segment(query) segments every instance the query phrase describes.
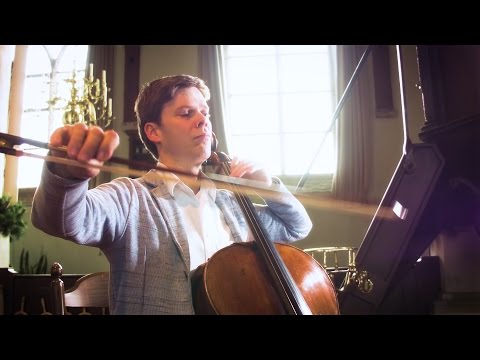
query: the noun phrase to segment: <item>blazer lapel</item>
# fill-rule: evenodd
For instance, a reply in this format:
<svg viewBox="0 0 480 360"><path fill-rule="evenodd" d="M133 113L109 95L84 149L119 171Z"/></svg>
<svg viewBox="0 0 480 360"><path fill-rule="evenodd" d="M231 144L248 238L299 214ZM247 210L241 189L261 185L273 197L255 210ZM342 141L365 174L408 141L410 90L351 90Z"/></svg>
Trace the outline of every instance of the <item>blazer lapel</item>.
<svg viewBox="0 0 480 360"><path fill-rule="evenodd" d="M153 197L158 203L160 211L170 230L176 246L179 251L188 272L190 271L190 258L188 240L185 230L185 225L178 206L173 197L169 194L168 190L163 181L154 171L151 171L144 176L145 181L154 187L151 191Z"/></svg>

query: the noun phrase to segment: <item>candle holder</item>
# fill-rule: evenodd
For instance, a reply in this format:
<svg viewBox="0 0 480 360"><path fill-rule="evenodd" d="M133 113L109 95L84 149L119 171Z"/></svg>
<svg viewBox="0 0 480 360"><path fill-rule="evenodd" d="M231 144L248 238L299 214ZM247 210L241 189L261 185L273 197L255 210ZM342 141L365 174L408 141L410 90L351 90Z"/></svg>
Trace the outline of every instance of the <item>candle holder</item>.
<svg viewBox="0 0 480 360"><path fill-rule="evenodd" d="M72 78L65 80L71 84L70 98L66 106L66 110L63 116L63 123L70 125L83 122L89 126L92 125L98 126L104 129L108 127L114 119L112 111L112 99L107 97L108 93L111 89L107 88L106 75L106 71L102 70L102 79L95 79L93 73L93 64L89 65L89 76L83 79L83 87L79 87L75 72L73 72Z"/></svg>

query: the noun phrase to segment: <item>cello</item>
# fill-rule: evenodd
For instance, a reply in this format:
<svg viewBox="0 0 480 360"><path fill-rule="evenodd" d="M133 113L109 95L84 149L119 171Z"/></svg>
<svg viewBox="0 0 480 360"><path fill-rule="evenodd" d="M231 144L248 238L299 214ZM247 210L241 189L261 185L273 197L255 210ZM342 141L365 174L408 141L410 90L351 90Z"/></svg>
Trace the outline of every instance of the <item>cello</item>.
<svg viewBox="0 0 480 360"><path fill-rule="evenodd" d="M236 184L230 185L254 235L255 242L236 243L219 250L206 262L192 272L192 293L194 309L197 314L242 315L279 315L283 314L296 315L339 315L339 307L335 288L327 272L314 258L293 245L272 242L262 227L251 199L242 192ZM229 158L226 154L212 151L211 163L219 166L226 175L230 175Z"/></svg>

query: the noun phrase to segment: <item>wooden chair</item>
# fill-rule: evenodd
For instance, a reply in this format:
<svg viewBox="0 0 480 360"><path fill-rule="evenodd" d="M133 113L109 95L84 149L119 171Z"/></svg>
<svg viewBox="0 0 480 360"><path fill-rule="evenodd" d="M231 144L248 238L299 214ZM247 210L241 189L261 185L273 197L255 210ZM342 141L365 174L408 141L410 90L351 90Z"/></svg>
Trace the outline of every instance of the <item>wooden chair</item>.
<svg viewBox="0 0 480 360"><path fill-rule="evenodd" d="M78 279L72 287L66 290L63 282L61 278L63 271L62 267L58 262L54 262L51 268L51 274L52 278L51 287L51 291L53 308L52 313L55 315L61 315L72 314L67 311L67 308L76 308L82 310L77 315L89 315L97 313L105 315L108 314L109 304L109 272L96 272L85 275ZM94 312L91 308L99 308L102 312Z"/></svg>

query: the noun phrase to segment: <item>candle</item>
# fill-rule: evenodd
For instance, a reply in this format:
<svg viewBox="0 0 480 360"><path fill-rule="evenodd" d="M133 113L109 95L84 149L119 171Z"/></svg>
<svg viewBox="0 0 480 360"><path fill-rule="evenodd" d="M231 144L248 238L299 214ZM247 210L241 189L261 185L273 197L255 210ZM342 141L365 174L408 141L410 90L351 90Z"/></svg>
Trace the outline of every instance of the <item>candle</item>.
<svg viewBox="0 0 480 360"><path fill-rule="evenodd" d="M106 87L106 70L103 70L102 73L102 85L103 83Z"/></svg>
<svg viewBox="0 0 480 360"><path fill-rule="evenodd" d="M106 83L104 83L102 91L103 97L103 107L105 108L107 105L107 96L108 90L105 84Z"/></svg>
<svg viewBox="0 0 480 360"><path fill-rule="evenodd" d="M89 66L89 81L93 82L93 63L90 63Z"/></svg>
<svg viewBox="0 0 480 360"><path fill-rule="evenodd" d="M112 98L109 98L108 101L108 117L111 117L112 115Z"/></svg>

